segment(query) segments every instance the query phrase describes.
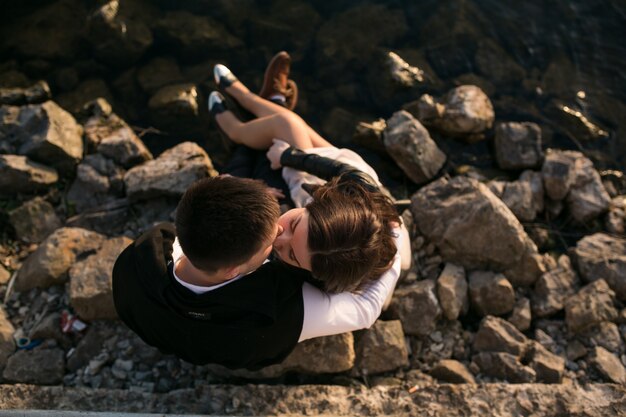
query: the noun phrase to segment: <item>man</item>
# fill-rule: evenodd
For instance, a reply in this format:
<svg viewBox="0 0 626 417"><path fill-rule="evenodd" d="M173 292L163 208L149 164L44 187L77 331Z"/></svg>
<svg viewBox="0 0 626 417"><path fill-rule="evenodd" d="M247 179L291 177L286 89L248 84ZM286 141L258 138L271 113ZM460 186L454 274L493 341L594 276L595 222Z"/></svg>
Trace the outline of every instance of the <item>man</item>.
<svg viewBox="0 0 626 417"><path fill-rule="evenodd" d="M400 272L400 257L396 256L392 268L377 281L360 294L345 293L328 295L305 281L309 276L308 272L277 262L265 262L274 241L284 231L277 223L279 213L278 204L263 185L252 180L233 177L218 177L197 182L186 191L177 209L176 228L166 223L153 228L124 250L116 262L113 274L113 293L116 308L121 319L147 343L195 364L218 363L231 368L256 369L282 361L299 342L309 338L345 332L371 326L379 315L385 300L392 292ZM397 239L397 245L407 243L403 235Z"/></svg>

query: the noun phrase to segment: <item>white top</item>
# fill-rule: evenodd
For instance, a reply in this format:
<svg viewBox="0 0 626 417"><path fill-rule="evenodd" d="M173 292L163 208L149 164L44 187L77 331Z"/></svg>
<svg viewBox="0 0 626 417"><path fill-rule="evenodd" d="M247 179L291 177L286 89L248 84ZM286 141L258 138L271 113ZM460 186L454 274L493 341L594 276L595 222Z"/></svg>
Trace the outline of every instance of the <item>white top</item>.
<svg viewBox="0 0 626 417"><path fill-rule="evenodd" d="M400 254L410 253L410 245L408 233L403 225L395 230L395 241L398 251L393 261L392 267L383 274L380 279L372 282L359 293L349 293L329 294L306 282L303 284L304 316L302 330L298 342L313 338L343 333L371 327L380 315L386 300L391 296L400 275L402 260ZM283 167L283 177L289 186L292 199L298 208L304 206L311 198L301 187L302 183L325 183L321 179L305 172ZM350 164L367 173L379 183L378 177L373 169L358 155L351 150L332 147L307 149L307 153L314 153ZM184 282L174 274L175 280L198 295L229 284L241 278L240 276L220 284L208 287L197 286ZM175 265L184 254L176 238L173 248L173 258Z"/></svg>

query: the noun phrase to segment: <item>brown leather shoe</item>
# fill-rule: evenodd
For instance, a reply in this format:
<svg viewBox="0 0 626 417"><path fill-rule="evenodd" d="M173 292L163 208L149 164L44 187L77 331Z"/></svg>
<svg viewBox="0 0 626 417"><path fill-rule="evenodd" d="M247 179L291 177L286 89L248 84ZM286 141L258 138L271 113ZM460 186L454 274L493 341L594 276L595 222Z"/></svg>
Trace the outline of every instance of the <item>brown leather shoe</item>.
<svg viewBox="0 0 626 417"><path fill-rule="evenodd" d="M297 104L298 92L297 86L294 81L289 79L291 60L290 56L286 51L281 51L275 55L269 63L264 76L264 81L259 96L268 99L275 95L283 95L286 100L285 106L292 111Z"/></svg>

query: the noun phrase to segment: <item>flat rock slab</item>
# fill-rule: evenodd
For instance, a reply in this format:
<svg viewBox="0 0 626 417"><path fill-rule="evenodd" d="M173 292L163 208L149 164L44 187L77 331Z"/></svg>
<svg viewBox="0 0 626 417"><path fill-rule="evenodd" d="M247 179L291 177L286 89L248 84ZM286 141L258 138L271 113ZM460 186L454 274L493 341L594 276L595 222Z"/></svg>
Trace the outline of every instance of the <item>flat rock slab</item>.
<svg viewBox="0 0 626 417"><path fill-rule="evenodd" d="M12 409L81 410L115 412L169 413L177 414L262 415L397 415L425 416L442 415L453 417L472 415L488 415L496 417L510 417L522 415L553 415L555 410L561 410L564 415L584 415L588 417L600 417L616 415L626 407L626 387L614 384L596 384L587 386L530 384L511 385L507 384L465 384L461 385L445 384L433 384L422 387L410 395L405 388L379 386L372 388L317 385L290 386L278 385L206 385L193 389L178 390L165 394L149 394L125 390L113 390L19 385L0 385L0 409Z"/></svg>

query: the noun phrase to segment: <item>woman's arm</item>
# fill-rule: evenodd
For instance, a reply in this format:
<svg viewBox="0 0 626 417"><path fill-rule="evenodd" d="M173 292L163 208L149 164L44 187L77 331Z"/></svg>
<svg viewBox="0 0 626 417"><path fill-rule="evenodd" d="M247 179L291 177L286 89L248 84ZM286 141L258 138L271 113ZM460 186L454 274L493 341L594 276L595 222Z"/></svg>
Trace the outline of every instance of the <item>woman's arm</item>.
<svg viewBox="0 0 626 417"><path fill-rule="evenodd" d="M304 320L299 342L312 338L342 333L371 327L379 316L388 297L392 294L400 274L401 253L410 253L408 234L402 231L403 227L395 229L397 237L394 239L398 250L391 267L379 279L373 282L360 293L350 293L328 294L305 282L303 286L304 310Z"/></svg>

